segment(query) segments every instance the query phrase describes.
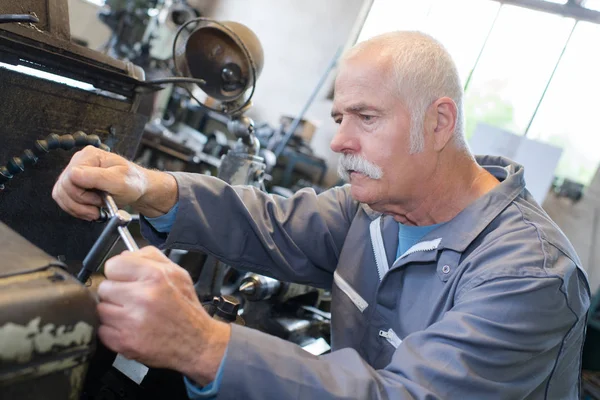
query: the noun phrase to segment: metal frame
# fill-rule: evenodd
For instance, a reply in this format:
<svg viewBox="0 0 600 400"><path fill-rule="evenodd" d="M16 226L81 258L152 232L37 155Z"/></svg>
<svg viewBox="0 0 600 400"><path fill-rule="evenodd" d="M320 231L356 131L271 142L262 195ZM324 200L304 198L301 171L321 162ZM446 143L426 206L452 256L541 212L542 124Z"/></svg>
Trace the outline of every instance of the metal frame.
<svg viewBox="0 0 600 400"><path fill-rule="evenodd" d="M580 4L584 4L584 0L570 0L567 4L563 5L542 0L493 0L502 4L513 5L539 11L551 13L579 20L600 24L600 12L585 8Z"/></svg>
<svg viewBox="0 0 600 400"><path fill-rule="evenodd" d="M48 20L48 31L55 36L65 40L70 40L70 25L68 5L67 0L48 0L47 6Z"/></svg>

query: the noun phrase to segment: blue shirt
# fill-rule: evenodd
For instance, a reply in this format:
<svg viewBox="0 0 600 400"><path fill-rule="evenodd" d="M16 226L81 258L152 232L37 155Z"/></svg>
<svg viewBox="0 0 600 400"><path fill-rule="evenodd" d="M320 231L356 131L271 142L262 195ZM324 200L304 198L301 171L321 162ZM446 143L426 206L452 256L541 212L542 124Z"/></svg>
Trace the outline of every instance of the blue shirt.
<svg viewBox="0 0 600 400"><path fill-rule="evenodd" d="M423 226L410 226L398 223L399 227L398 238L398 246L397 250L396 259L398 258L419 241L423 237L431 231L442 225L443 223L433 225Z"/></svg>
<svg viewBox="0 0 600 400"><path fill-rule="evenodd" d="M199 387L185 376L184 380L189 398L193 400L202 399L215 399L218 392L222 378L223 368L227 354L227 348L218 370L214 381L203 387ZM179 203L176 203L167 213L161 216L153 218L144 217L152 226L157 231L163 233L169 233L175 221Z"/></svg>

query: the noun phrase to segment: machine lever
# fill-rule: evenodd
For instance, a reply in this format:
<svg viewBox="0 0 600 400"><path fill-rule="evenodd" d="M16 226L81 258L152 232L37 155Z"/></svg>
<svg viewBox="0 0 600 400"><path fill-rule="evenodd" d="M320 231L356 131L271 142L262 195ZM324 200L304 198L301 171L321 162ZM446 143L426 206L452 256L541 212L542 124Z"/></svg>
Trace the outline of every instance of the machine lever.
<svg viewBox="0 0 600 400"><path fill-rule="evenodd" d="M107 224L101 234L84 260L82 268L76 277L80 282L85 283L89 278L100 266L119 238L121 238L129 251L133 251L140 250L126 226L131 222L131 215L123 210L119 210L113 198L107 193L102 194L108 220Z"/></svg>

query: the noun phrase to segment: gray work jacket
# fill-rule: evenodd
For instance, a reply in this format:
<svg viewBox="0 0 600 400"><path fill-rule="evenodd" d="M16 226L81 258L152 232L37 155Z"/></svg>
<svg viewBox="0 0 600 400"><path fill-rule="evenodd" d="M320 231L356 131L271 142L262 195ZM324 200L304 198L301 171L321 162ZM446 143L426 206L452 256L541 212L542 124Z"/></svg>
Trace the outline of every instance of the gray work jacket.
<svg viewBox="0 0 600 400"><path fill-rule="evenodd" d="M144 223L143 231L154 245L209 252L233 266L281 279L332 289L332 353L317 358L291 343L242 326L233 326L218 399L289 399L579 399L581 356L590 297L586 276L571 244L525 189L523 167L498 157L478 157L478 162L501 181L500 185L467 207L451 221L432 231L396 260L398 224L389 216L383 216L352 200L348 186L333 188L317 196L312 190L302 190L289 199L266 194L250 187L232 187L213 177L174 172L179 186L179 208L171 233L165 237Z"/></svg>

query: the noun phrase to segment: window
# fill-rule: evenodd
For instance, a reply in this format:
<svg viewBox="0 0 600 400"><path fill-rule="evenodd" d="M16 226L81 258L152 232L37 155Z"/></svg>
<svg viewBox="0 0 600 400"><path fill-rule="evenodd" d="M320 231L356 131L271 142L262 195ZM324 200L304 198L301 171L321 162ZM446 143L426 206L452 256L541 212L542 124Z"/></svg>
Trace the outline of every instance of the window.
<svg viewBox="0 0 600 400"><path fill-rule="evenodd" d="M82 1L87 2L95 5L100 6L100 7L105 5L105 0L84 0Z"/></svg>
<svg viewBox="0 0 600 400"><path fill-rule="evenodd" d="M382 33L397 30L421 30L432 3L432 0L374 0L374 1L360 33L357 42L361 42Z"/></svg>
<svg viewBox="0 0 600 400"><path fill-rule="evenodd" d="M595 119L600 102L600 55L596 50L600 41L600 25L587 22L577 22L571 18L488 0L375 0L359 37L359 42L381 33L396 30L419 30L428 33L443 43L455 60L462 79L465 84L465 111L467 119L467 137L471 135L478 121L563 148L563 154L556 172L557 176L589 184L600 163L600 136ZM582 4L587 8L600 11L600 0L587 0ZM568 0L544 0L559 4L566 4Z"/></svg>
<svg viewBox="0 0 600 400"><path fill-rule="evenodd" d="M438 40L446 47L456 63L463 84L467 81L491 27L500 7L500 3L490 1L472 0L437 0L433 3L427 18L421 30L429 34ZM459 27L469 27L465 29Z"/></svg>
<svg viewBox="0 0 600 400"><path fill-rule="evenodd" d="M397 30L419 30L431 35L442 43L452 55L456 63L463 82L465 82L473 67L501 3L491 1L473 0L426 0L422 1L410 0L375 0L358 40L360 42L382 33ZM468 29L456 29L467 25Z"/></svg>
<svg viewBox="0 0 600 400"><path fill-rule="evenodd" d="M600 0L587 0L584 2L584 6L589 9L597 11L600 11Z"/></svg>
<svg viewBox="0 0 600 400"><path fill-rule="evenodd" d="M563 147L563 153L556 172L557 176L574 180L585 184L589 184L600 162L600 129L597 121L598 109L600 105L600 55L594 50L600 42L600 25L580 21L574 31L568 46L528 133L528 137Z"/></svg>
<svg viewBox="0 0 600 400"><path fill-rule="evenodd" d="M467 120L467 137L471 136L478 122L484 122L517 134L523 134L527 127L574 24L574 20L555 15L512 6L503 6L466 91L465 102L465 112Z"/></svg>

